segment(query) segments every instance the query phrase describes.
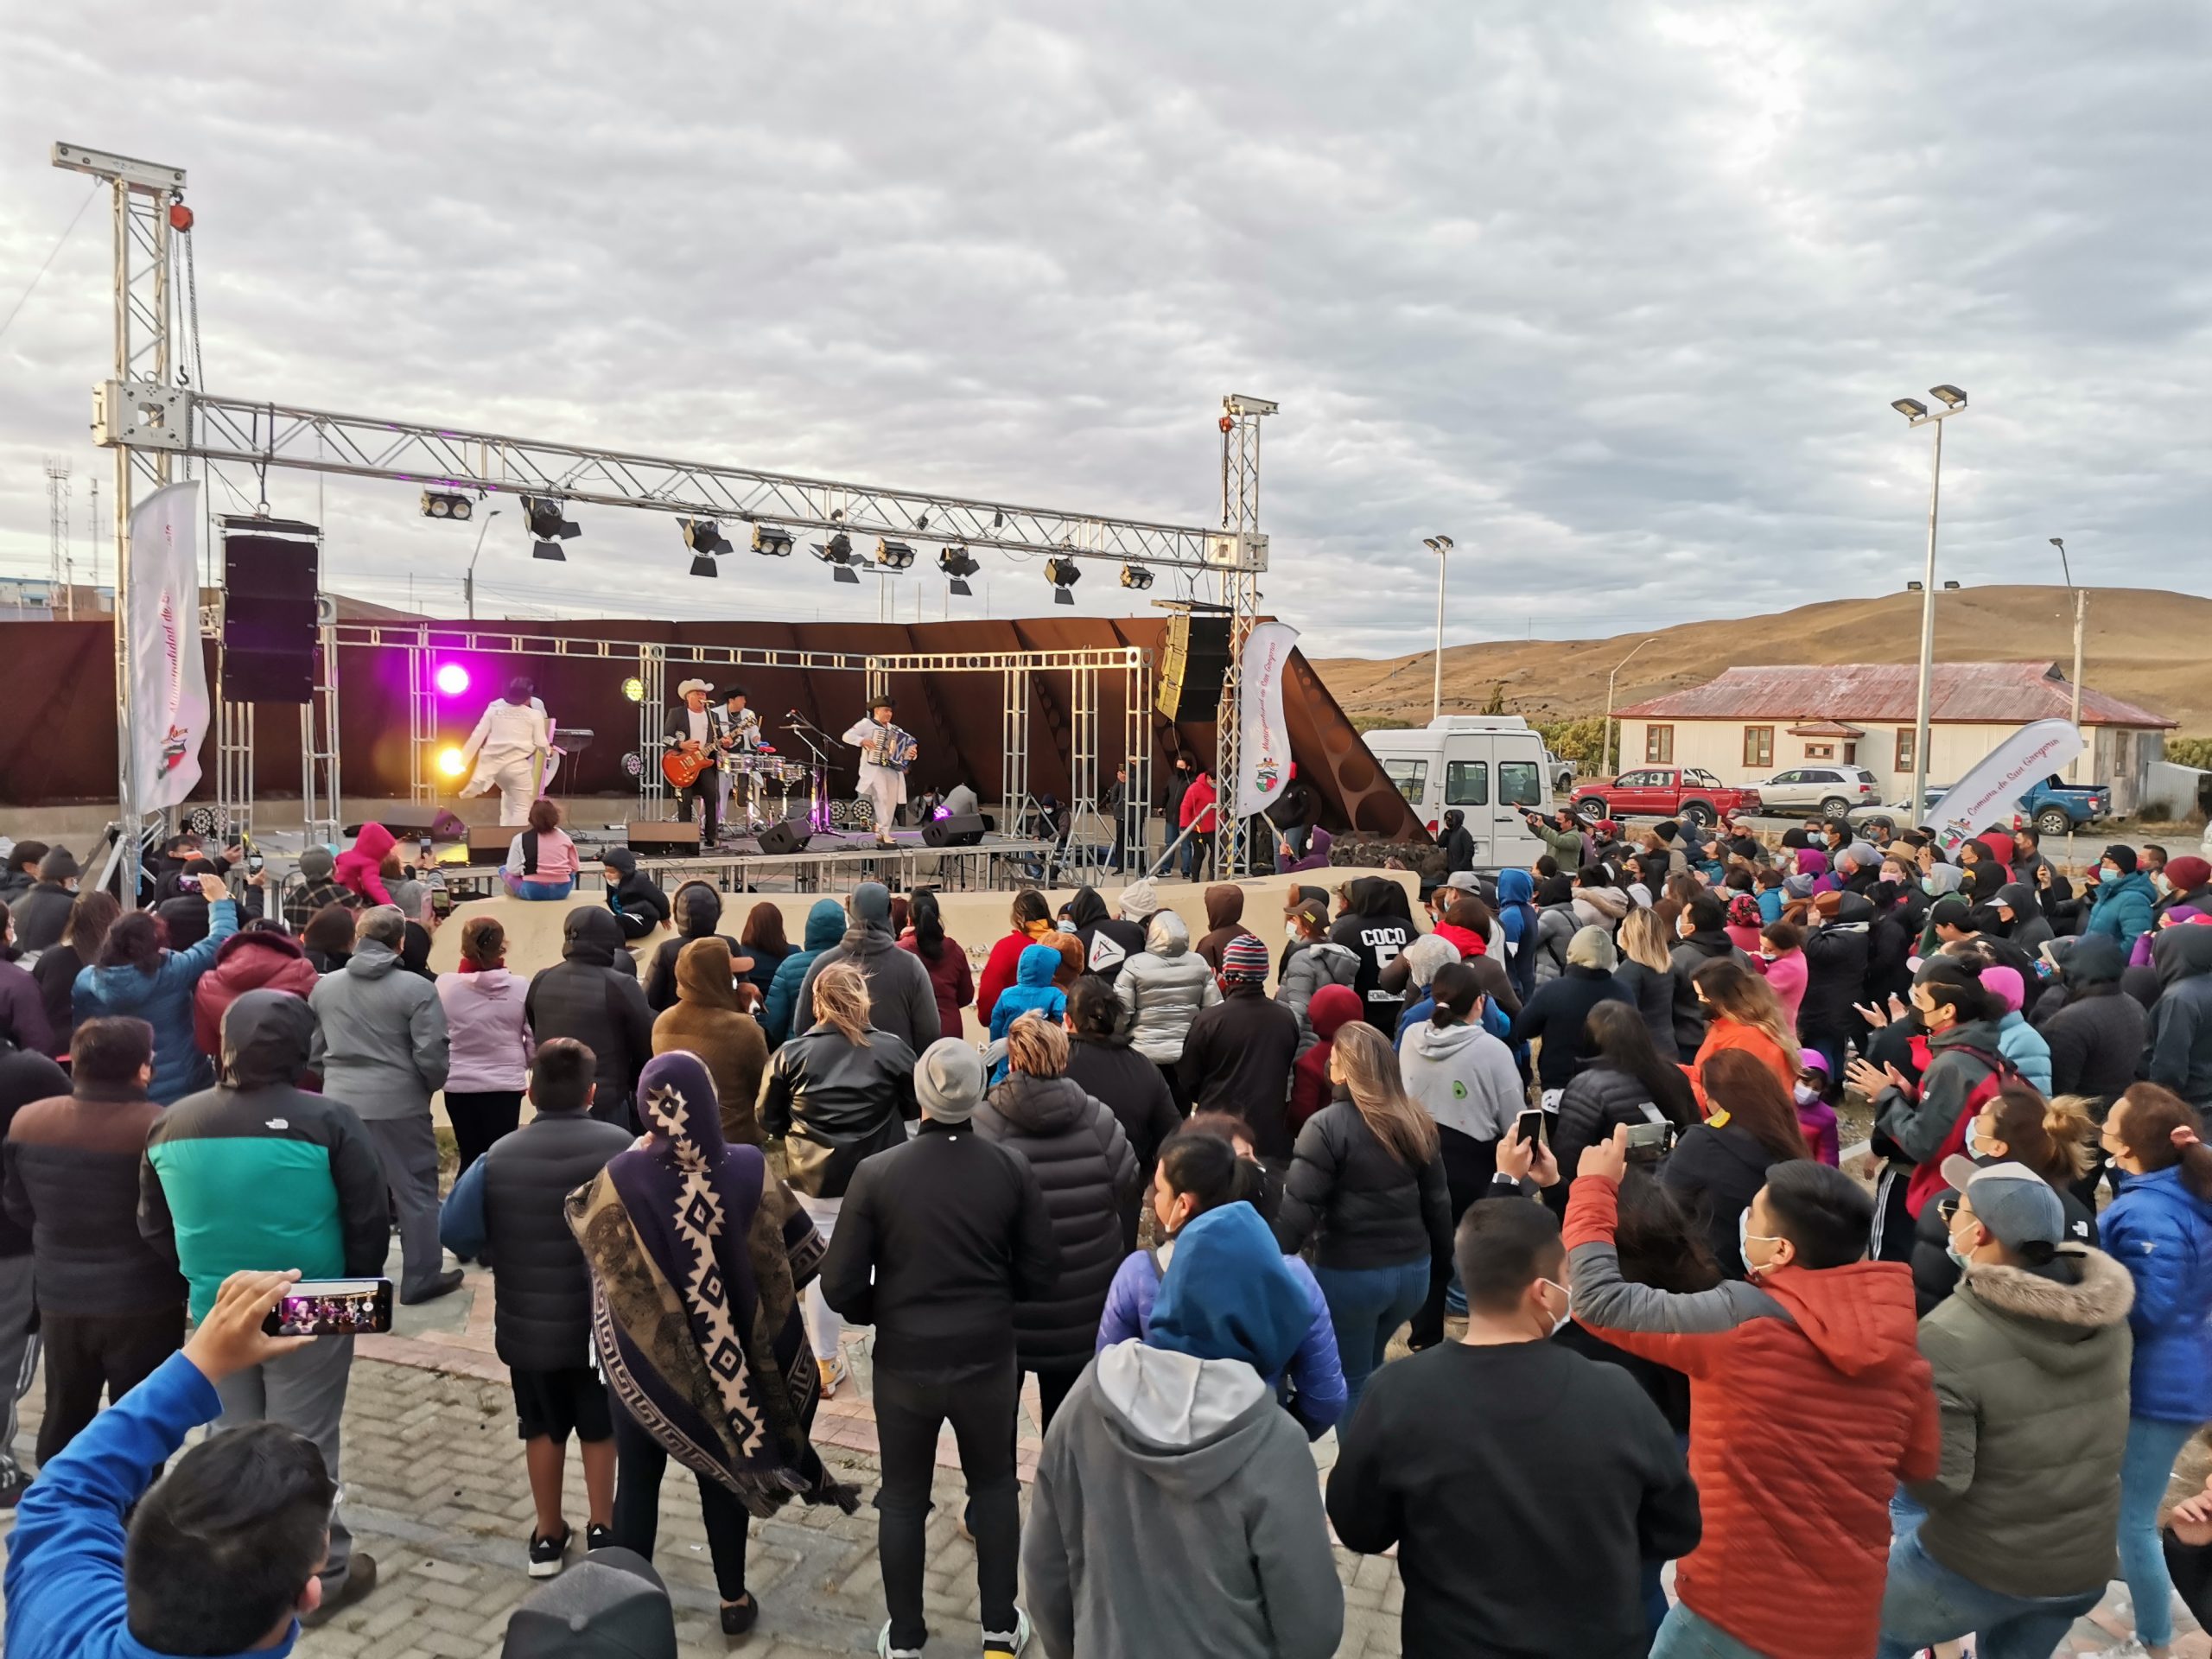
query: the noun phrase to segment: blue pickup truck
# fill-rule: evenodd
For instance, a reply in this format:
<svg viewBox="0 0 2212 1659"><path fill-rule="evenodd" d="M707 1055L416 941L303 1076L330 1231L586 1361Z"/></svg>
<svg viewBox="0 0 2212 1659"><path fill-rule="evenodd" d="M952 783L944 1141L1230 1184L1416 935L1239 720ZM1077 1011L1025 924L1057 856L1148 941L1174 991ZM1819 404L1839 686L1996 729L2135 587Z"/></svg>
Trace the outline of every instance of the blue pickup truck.
<svg viewBox="0 0 2212 1659"><path fill-rule="evenodd" d="M2042 836L2063 836L2111 814L2111 792L2109 785L2071 785L2055 774L2036 783L2015 806L2014 823L2031 824ZM1928 810L1930 822L1949 785L1929 788Z"/></svg>

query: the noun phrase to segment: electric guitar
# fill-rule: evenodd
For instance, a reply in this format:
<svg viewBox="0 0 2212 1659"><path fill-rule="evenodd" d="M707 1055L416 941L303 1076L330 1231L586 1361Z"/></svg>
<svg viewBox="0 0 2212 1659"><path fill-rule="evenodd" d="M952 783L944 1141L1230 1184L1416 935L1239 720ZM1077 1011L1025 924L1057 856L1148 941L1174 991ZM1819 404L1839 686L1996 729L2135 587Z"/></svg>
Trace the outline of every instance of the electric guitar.
<svg viewBox="0 0 2212 1659"><path fill-rule="evenodd" d="M664 753L661 760L661 767L666 780L679 791L690 788L703 773L716 764L715 752L710 747L694 753L678 750L670 750Z"/></svg>

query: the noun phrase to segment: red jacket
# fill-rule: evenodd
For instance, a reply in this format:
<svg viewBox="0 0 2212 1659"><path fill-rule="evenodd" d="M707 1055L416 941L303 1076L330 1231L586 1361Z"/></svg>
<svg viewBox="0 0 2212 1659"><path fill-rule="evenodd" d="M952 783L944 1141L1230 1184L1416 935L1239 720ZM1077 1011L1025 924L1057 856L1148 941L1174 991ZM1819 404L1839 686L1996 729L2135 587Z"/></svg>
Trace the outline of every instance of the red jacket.
<svg viewBox="0 0 2212 1659"><path fill-rule="evenodd" d="M944 940L938 958L933 962L920 952L912 927L907 928L898 940L899 947L915 955L922 963L930 980L939 1012L942 1037L963 1037L962 1010L975 995L975 984L965 951L948 936Z"/></svg>
<svg viewBox="0 0 2212 1659"><path fill-rule="evenodd" d="M1918 1352L1911 1270L1904 1263L1864 1262L1817 1271L1791 1267L1697 1294L1675 1294L1622 1281L1613 1243L1618 1189L1609 1180L1587 1175L1574 1182L1565 1222L1575 1320L1609 1343L1685 1373L1691 1381L1690 1471L1698 1488L1704 1523L1702 1542L1678 1565L1677 1593L1692 1611L1757 1651L1796 1659L1863 1659L1877 1645L1891 1535L1888 1503L1899 1479L1929 1479L1939 1467L1940 1427L1929 1366Z"/></svg>
<svg viewBox="0 0 2212 1659"><path fill-rule="evenodd" d="M1063 963L1052 983L1065 991L1084 970L1083 950L1074 936L1062 933L1050 922L1033 925L1030 930L1012 931L996 943L988 956L975 996L978 1020L987 1029L1000 994L1015 982L1018 962L1022 950L1033 944L1050 944L1062 952Z"/></svg>
<svg viewBox="0 0 2212 1659"><path fill-rule="evenodd" d="M264 989L288 992L304 999L313 992L320 977L296 940L280 933L258 931L233 934L223 942L213 964L194 987L194 1042L200 1052L219 1060L221 1052L220 1027L222 1017L236 997L249 990Z"/></svg>
<svg viewBox="0 0 2212 1659"><path fill-rule="evenodd" d="M1317 1039L1294 1063L1287 1115L1287 1128L1294 1137L1307 1119L1330 1103L1334 1094L1328 1075L1335 1035L1347 1024L1362 1017L1362 1006L1357 994L1345 986L1325 985L1313 993L1307 1007L1307 1018Z"/></svg>
<svg viewBox="0 0 2212 1659"><path fill-rule="evenodd" d="M1187 830L1195 827L1203 831L1213 828L1215 815L1212 810L1217 800L1216 786L1209 774L1202 774L1189 785L1181 800L1178 823L1179 829Z"/></svg>

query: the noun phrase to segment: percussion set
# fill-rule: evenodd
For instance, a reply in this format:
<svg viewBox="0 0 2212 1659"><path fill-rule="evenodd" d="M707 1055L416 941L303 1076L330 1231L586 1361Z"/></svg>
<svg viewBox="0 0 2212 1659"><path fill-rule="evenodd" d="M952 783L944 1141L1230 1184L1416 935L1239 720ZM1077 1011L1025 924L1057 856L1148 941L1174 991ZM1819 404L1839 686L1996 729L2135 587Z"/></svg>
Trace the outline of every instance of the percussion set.
<svg viewBox="0 0 2212 1659"><path fill-rule="evenodd" d="M755 830L792 819L803 819L816 830L830 830L834 809L829 790L829 766L786 758L764 749L750 753L728 752L720 758L721 769L729 782L729 819L732 826Z"/></svg>

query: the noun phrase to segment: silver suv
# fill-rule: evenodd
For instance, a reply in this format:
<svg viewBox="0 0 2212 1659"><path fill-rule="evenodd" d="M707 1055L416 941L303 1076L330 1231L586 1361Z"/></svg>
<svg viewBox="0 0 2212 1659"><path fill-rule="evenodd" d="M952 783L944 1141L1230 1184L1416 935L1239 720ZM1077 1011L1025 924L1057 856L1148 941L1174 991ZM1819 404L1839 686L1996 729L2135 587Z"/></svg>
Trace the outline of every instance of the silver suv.
<svg viewBox="0 0 2212 1659"><path fill-rule="evenodd" d="M1817 810L1826 817L1847 817L1852 810L1878 804L1879 787L1872 772L1855 765L1821 765L1786 769L1756 785L1763 806L1769 811Z"/></svg>

